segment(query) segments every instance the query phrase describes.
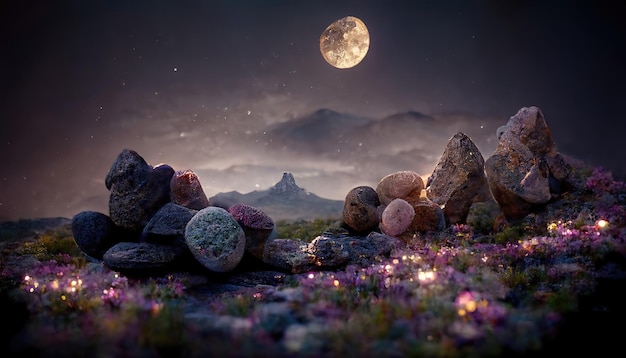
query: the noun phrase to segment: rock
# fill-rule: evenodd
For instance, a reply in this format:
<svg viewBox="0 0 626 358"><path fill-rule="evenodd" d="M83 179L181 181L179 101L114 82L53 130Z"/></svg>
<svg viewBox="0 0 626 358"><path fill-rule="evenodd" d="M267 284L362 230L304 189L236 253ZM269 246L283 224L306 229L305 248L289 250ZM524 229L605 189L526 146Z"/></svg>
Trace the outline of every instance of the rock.
<svg viewBox="0 0 626 358"><path fill-rule="evenodd" d="M402 234L411 224L415 216L415 211L412 205L403 199L398 198L391 201L383 210L379 227L382 233L392 236L396 236Z"/></svg>
<svg viewBox="0 0 626 358"><path fill-rule="evenodd" d="M210 270L216 272L227 272L233 270L239 263L243 257L245 251L246 239L245 234L242 228L226 209L210 206L197 212L191 220L187 224L185 232L185 239L190 250L197 261Z"/></svg>
<svg viewBox="0 0 626 358"><path fill-rule="evenodd" d="M316 269L315 258L313 254L308 251L308 245L300 240L290 239L274 239L266 243L262 261L280 270L292 273L300 273Z"/></svg>
<svg viewBox="0 0 626 358"><path fill-rule="evenodd" d="M411 224L404 233L408 233L440 231L446 228L444 212L437 203L433 202L424 195L423 195L417 203L413 205L415 212L415 216Z"/></svg>
<svg viewBox="0 0 626 358"><path fill-rule="evenodd" d="M413 171L397 171L399 172L392 173L382 178L377 185L376 189L380 202L380 204L386 206L393 200L397 198L403 199L412 204L418 203L422 189L424 189L424 184L423 180L419 174Z"/></svg>
<svg viewBox="0 0 626 358"><path fill-rule="evenodd" d="M351 265L367 266L375 262L378 257L390 255L392 251L400 248L406 245L400 239L372 231L368 236L345 236L333 237L324 235L318 237L308 244L296 239L275 239L268 242L264 254L264 262L279 269L292 273L302 273L315 270L332 270L342 266Z"/></svg>
<svg viewBox="0 0 626 358"><path fill-rule="evenodd" d="M342 267L350 260L350 253L348 248L342 240L338 240L331 238L322 236L318 236L308 245L308 249L315 258L315 264L320 267L323 267L328 269Z"/></svg>
<svg viewBox="0 0 626 358"><path fill-rule="evenodd" d="M344 201L344 205L342 214L344 223L356 233L368 232L377 228L379 221L379 215L377 210L380 203L378 195L373 188L366 186L359 186L350 190L346 196Z"/></svg>
<svg viewBox="0 0 626 358"><path fill-rule="evenodd" d="M485 161L485 171L491 192L506 218L516 220L522 218L561 194L571 186L568 180L571 168L557 150L542 112L538 107L522 107L516 115L511 117L506 126L498 129L499 142L494 154Z"/></svg>
<svg viewBox="0 0 626 358"><path fill-rule="evenodd" d="M113 164L105 180L105 184L110 191L109 204L109 213L112 220L118 227L132 231L141 232L152 216L165 204L170 201L170 181L175 171L170 166L164 164L153 168L140 156L135 151L124 149Z"/></svg>
<svg viewBox="0 0 626 358"><path fill-rule="evenodd" d="M112 189L113 185L119 185L118 191L122 192L125 188L130 192L135 188L141 185L149 176L153 169L135 150L124 149L118 156L112 165L105 179L105 185L108 190Z"/></svg>
<svg viewBox="0 0 626 358"><path fill-rule="evenodd" d="M471 206L479 192L488 184L484 171L484 158L476 146L469 137L459 131L449 141L441 158L427 182L427 197L442 207L447 225L465 223Z"/></svg>
<svg viewBox="0 0 626 358"><path fill-rule="evenodd" d="M139 243L131 242L121 242L108 249L103 256L103 262L105 266L114 271L121 271L126 273L148 275L164 272L173 268L175 264L181 261L184 256L185 252L182 248L178 248L170 245L165 245L143 242Z"/></svg>
<svg viewBox="0 0 626 358"><path fill-rule="evenodd" d="M261 210L253 206L241 203L238 203L228 208L228 211L242 228L246 237L246 252L257 259L262 260L266 241L270 236L274 230L275 225L273 220Z"/></svg>
<svg viewBox="0 0 626 358"><path fill-rule="evenodd" d="M141 236L141 241L146 242L175 245L186 245L185 238L185 233L186 225L198 211L171 202L166 204L158 210L145 227Z"/></svg>
<svg viewBox="0 0 626 358"><path fill-rule="evenodd" d="M93 211L84 211L77 214L72 218L71 225L72 234L77 245L83 253L95 259L102 260L104 253L114 245L118 243L120 239L119 235L119 231L111 219L106 215L102 213Z"/></svg>
<svg viewBox="0 0 626 358"><path fill-rule="evenodd" d="M194 210L200 210L210 205L209 202L205 194L199 179L195 172L191 170L185 170L183 171L177 171L172 177L170 183L170 200L175 203Z"/></svg>

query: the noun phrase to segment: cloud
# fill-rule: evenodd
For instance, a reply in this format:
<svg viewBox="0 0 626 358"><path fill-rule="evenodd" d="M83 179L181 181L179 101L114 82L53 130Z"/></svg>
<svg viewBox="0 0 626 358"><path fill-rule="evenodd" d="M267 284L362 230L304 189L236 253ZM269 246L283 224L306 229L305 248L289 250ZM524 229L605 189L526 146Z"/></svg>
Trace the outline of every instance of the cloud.
<svg viewBox="0 0 626 358"><path fill-rule="evenodd" d="M305 116L270 125L259 135L244 136L218 145L212 158L199 161L193 167L211 195L224 191L238 191L244 193L256 190L263 190L275 184L286 171L291 172L299 185L320 196L332 199L343 199L349 190L360 185L375 186L380 179L386 175L399 170L414 170L425 178L429 176L443 153L449 139L457 132L464 132L473 139L486 159L496 148L496 128L507 122L496 119L484 118L462 113L440 114L436 116L428 116L415 112L399 113L380 119L370 119L324 109Z"/></svg>

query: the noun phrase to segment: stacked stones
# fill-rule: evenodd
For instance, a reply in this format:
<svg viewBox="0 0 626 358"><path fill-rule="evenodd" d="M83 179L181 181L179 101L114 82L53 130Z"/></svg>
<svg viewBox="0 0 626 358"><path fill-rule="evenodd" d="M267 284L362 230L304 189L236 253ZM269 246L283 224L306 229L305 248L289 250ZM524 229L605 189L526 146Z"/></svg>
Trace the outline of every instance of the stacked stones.
<svg viewBox="0 0 626 358"><path fill-rule="evenodd" d="M541 110L537 107L524 107L511 117L507 125L499 128L497 133L499 142L494 154L486 161L470 138L459 132L450 139L440 160L424 186L422 178L414 171L399 171L382 178L375 189L367 186L356 187L347 194L344 204L343 219L350 230L363 233L377 229L386 234L404 238L412 237L417 233L441 230L450 225L465 224L472 204L481 201L496 201L505 220L518 220L539 209L550 201L556 199L574 184L569 179L571 167L557 150Z"/></svg>
<svg viewBox="0 0 626 358"><path fill-rule="evenodd" d="M263 259L258 247L263 245L274 229L274 221L258 209L242 204L235 206L232 211L210 205L197 176L192 170L177 171L165 164L152 167L135 151L125 149L118 155L105 180L106 187L110 190L109 207L109 216L99 212L87 211L77 214L72 220L73 236L80 249L91 258L103 261L104 265L114 270L141 272L164 270L189 263L189 258L214 272L227 272L235 268L247 252L252 258Z"/></svg>
<svg viewBox="0 0 626 358"><path fill-rule="evenodd" d="M346 226L351 230L362 233L380 230L384 234L391 236L400 237L405 233L412 233L442 230L445 226L444 212L439 206L424 195L425 189L423 180L417 172L407 170L395 172L384 177L379 181L376 188L365 186L356 187L349 191L344 201L343 220Z"/></svg>
<svg viewBox="0 0 626 358"><path fill-rule="evenodd" d="M357 237L340 234L326 233L309 243L305 243L298 239L278 239L273 236L275 229L273 220L258 208L242 203L237 203L227 208L211 206L195 173L189 170L175 172L169 165L163 164L152 167L135 151L125 149L118 156L106 177L105 184L110 191L109 206L109 216L99 212L85 211L75 215L72 221L72 232L78 247L90 258L102 261L105 266L113 270L133 274L157 274L176 269L195 269L199 262L199 267L214 272L222 273L234 270L246 256L252 264L265 264L281 270L297 273L313 270L331 269L350 264L364 265L382 255L387 255L402 244L397 238L377 233Z"/></svg>
<svg viewBox="0 0 626 358"><path fill-rule="evenodd" d="M457 132L449 141L441 158L426 184L418 173L408 170L392 173L382 178L375 188L364 186L355 187L346 194L339 233L327 231L308 244L296 239L280 239L273 237L274 221L259 209L240 203L224 208L210 205L197 177L192 170L177 171L165 163L152 168L134 151L125 149L114 162L105 180L106 187L110 190L109 215L88 211L80 213L72 219L72 230L77 244L86 255L103 261L104 265L114 270L151 272L174 267L178 263L197 262L210 271L225 272L233 270L245 256L278 269L296 273L312 270L333 269L350 264L364 265L405 245L407 240L419 233L442 230L448 226L465 223L472 204L478 201L496 201L506 220L518 220L558 197L574 184L569 182L570 166L557 151L541 110L536 107L524 107L497 131L499 143L493 155L486 161L468 136Z"/></svg>

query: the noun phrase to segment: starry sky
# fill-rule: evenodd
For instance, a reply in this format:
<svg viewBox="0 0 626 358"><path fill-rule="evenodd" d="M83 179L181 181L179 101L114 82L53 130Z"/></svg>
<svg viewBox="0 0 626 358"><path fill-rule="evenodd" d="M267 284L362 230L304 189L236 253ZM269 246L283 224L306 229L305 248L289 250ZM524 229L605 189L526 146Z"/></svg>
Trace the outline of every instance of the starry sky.
<svg viewBox="0 0 626 358"><path fill-rule="evenodd" d="M197 173L207 196L234 190L244 193L270 188L288 171L293 174L298 185L322 197L342 200L350 189L359 185L375 186L381 177L397 170L414 170L427 178L451 138L459 130L471 136L486 160L495 148L495 131L522 107L536 105L542 109L559 151L594 166L602 166L621 179L626 177L626 159L623 153L623 105L626 101L626 4L622 1L444 1L299 1L295 0L171 1L9 1L0 2L0 221L44 217L69 217L87 209L108 214L108 193L103 180L116 157L124 148L135 150L151 165L166 163L178 170L190 169ZM370 48L364 60L352 69L336 69L325 62L319 51L319 36L331 22L349 15L362 19L370 32ZM432 119L413 127L381 127L374 132L345 130L346 136L336 135L346 118L374 121L400 113L412 113ZM310 143L275 131L303 120L320 133ZM316 114L330 114L315 128Z"/></svg>

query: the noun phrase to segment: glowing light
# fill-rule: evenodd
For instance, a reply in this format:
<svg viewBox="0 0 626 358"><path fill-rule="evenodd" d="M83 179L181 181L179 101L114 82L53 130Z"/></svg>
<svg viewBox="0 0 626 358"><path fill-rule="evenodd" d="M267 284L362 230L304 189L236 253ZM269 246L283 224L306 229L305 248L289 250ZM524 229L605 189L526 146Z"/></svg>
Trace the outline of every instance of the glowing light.
<svg viewBox="0 0 626 358"><path fill-rule="evenodd" d="M603 219L601 219L596 222L596 227L601 230L604 229L608 228L609 222Z"/></svg>
<svg viewBox="0 0 626 358"><path fill-rule="evenodd" d="M337 287L339 286L339 281L335 279L333 283L334 286Z"/></svg>
<svg viewBox="0 0 626 358"><path fill-rule="evenodd" d="M456 300L456 304L458 308L458 315L463 316L469 313L474 312L478 308L478 304L475 298L475 295L471 292L466 291L459 294ZM481 306L486 306L487 302L481 302Z"/></svg>
<svg viewBox="0 0 626 358"><path fill-rule="evenodd" d="M417 279L422 282L426 282L425 283L434 281L435 280L437 276L435 271L419 271L417 275Z"/></svg>
<svg viewBox="0 0 626 358"><path fill-rule="evenodd" d="M66 301L67 299L68 298L64 295L60 295L62 296L60 297L62 301Z"/></svg>
<svg viewBox="0 0 626 358"><path fill-rule="evenodd" d="M558 227L557 223L551 222L553 223L548 224L547 229L547 230L551 232L556 231Z"/></svg>
<svg viewBox="0 0 626 358"><path fill-rule="evenodd" d="M162 304L158 303L154 302L156 303L153 303L151 309L151 313L154 315L158 313L161 309L162 308Z"/></svg>
<svg viewBox="0 0 626 358"><path fill-rule="evenodd" d="M393 273L393 266L392 266L388 264L384 266L384 270L388 273L390 274Z"/></svg>
<svg viewBox="0 0 626 358"><path fill-rule="evenodd" d="M309 279L313 279L314 278L314 274L312 273L311 272L308 276Z"/></svg>

